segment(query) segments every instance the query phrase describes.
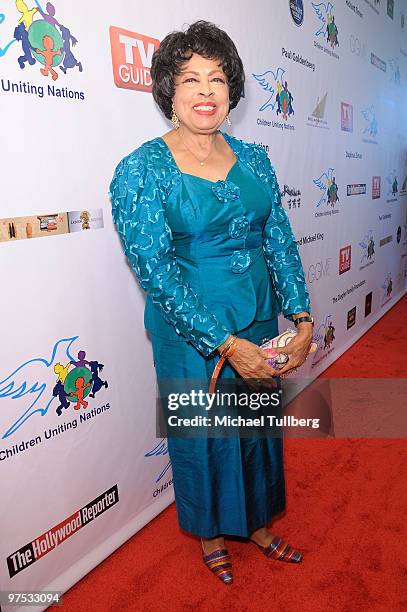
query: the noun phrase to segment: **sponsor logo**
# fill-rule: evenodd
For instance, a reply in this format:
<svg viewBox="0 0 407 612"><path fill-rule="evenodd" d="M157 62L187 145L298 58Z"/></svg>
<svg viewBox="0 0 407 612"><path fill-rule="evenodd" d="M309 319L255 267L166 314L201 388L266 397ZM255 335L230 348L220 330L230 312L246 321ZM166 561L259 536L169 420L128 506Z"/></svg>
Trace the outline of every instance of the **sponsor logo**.
<svg viewBox="0 0 407 612"><path fill-rule="evenodd" d="M291 16L295 24L295 25L300 26L302 25L304 17L304 12L303 1L301 0L289 0L289 5Z"/></svg>
<svg viewBox="0 0 407 612"><path fill-rule="evenodd" d="M308 120L307 125L313 127L325 129L329 129L327 121L324 120L325 115L327 96L326 92L321 99L318 97L315 104L314 109L311 116L308 116Z"/></svg>
<svg viewBox="0 0 407 612"><path fill-rule="evenodd" d="M384 72L388 71L387 70L387 66L385 61L381 59L372 52L371 53L371 64L375 66Z"/></svg>
<svg viewBox="0 0 407 612"><path fill-rule="evenodd" d="M314 341L317 345L317 349L314 355L313 363L311 367L315 367L321 360L327 357L329 353L331 353L334 348L335 334L335 328L331 314L326 315L324 320L315 330L313 338Z"/></svg>
<svg viewBox="0 0 407 612"><path fill-rule="evenodd" d="M398 185L397 177L394 169L388 175L386 178L387 187L386 200L389 203L397 201Z"/></svg>
<svg viewBox="0 0 407 612"><path fill-rule="evenodd" d="M44 533L38 536L15 552L10 555L6 558L10 579L61 545L71 536L119 502L118 488L116 483L115 485L63 520L49 529Z"/></svg>
<svg viewBox="0 0 407 612"><path fill-rule="evenodd" d="M311 264L308 269L307 276L308 282L312 284L312 283L321 279L327 276L330 276L331 260L330 258L325 258L324 260L320 260L314 264Z"/></svg>
<svg viewBox="0 0 407 612"><path fill-rule="evenodd" d="M365 295L365 311L364 315L365 317L369 315L371 313L372 307L372 291Z"/></svg>
<svg viewBox="0 0 407 612"><path fill-rule="evenodd" d="M364 42L357 36L353 34L351 34L349 39L350 45L350 49L351 53L364 60L366 59L366 46Z"/></svg>
<svg viewBox="0 0 407 612"><path fill-rule="evenodd" d="M394 59L389 59L389 68L390 80L394 85L399 86L401 81L401 75L400 71L398 58L392 58Z"/></svg>
<svg viewBox="0 0 407 612"><path fill-rule="evenodd" d="M351 245L347 245L347 246L341 248L339 252L339 275L343 274L351 269Z"/></svg>
<svg viewBox="0 0 407 612"><path fill-rule="evenodd" d="M349 0L346 0L346 4L358 17L363 18L363 14L360 10L354 3Z"/></svg>
<svg viewBox="0 0 407 612"><path fill-rule="evenodd" d="M379 242L380 247L384 246L389 243L393 241L393 237L392 235L388 235L380 240L380 244Z"/></svg>
<svg viewBox="0 0 407 612"><path fill-rule="evenodd" d="M386 219L391 219L391 213L385 213L387 214L379 215L379 221L388 220Z"/></svg>
<svg viewBox="0 0 407 612"><path fill-rule="evenodd" d="M334 174L334 168L330 168L313 181L314 185L322 192L322 194L315 207L320 208L324 204L330 208L327 210L315 213L315 217L330 215L339 212L335 207L339 201L338 188Z"/></svg>
<svg viewBox="0 0 407 612"><path fill-rule="evenodd" d="M372 199L380 199L381 195L381 177L379 176L373 176L372 179Z"/></svg>
<svg viewBox="0 0 407 612"><path fill-rule="evenodd" d="M338 29L334 13L334 5L330 2L325 3L323 2L317 3L312 1L311 3L314 10L315 18L318 22L318 28L314 34L315 38L314 43L315 47L337 59L339 59L339 55L333 50L339 45L338 34ZM325 41L329 47L322 44L318 41Z"/></svg>
<svg viewBox="0 0 407 612"><path fill-rule="evenodd" d="M373 232L370 228L363 238L358 244L361 249L360 270L362 270L375 262L373 258L375 251L375 244L373 236Z"/></svg>
<svg viewBox="0 0 407 612"><path fill-rule="evenodd" d="M270 121L260 118L257 119L257 124L263 126L274 127L283 130L294 130L295 126L287 122L288 118L294 115L293 100L293 96L289 88L287 80L284 76L286 71L282 67L278 67L276 71L268 70L263 73L255 74L254 72L252 75L259 85L267 94L267 100L258 109L262 112L270 108L275 113L277 118L281 117L284 121Z"/></svg>
<svg viewBox="0 0 407 612"><path fill-rule="evenodd" d="M355 325L356 319L356 306L355 306L349 310L347 314L347 328L348 330Z"/></svg>
<svg viewBox="0 0 407 612"><path fill-rule="evenodd" d="M84 229L94 229L103 228L103 213L102 209L87 211L71 211L63 213L53 213L0 219L0 242L8 242L18 240L66 234Z"/></svg>
<svg viewBox="0 0 407 612"><path fill-rule="evenodd" d="M362 116L365 122L364 127L362 133L362 141L368 143L377 144L376 137L378 133L378 125L375 113L374 105L372 105L361 111Z"/></svg>
<svg viewBox="0 0 407 612"><path fill-rule="evenodd" d="M4 77L1 80L1 89L5 92L13 94L25 94L32 95L42 98L46 95L50 97L84 100L84 92L71 90L64 86L57 86L58 79L64 79L68 72L72 70L83 71L82 63L77 55L77 46L78 40L71 29L65 21L63 13L53 3L48 2L44 10L37 0L36 6L30 9L24 1L16 0L5 13L0 13L0 24L4 23L9 29L9 41L0 48L0 59L6 56L10 48L21 47L17 59L18 64L21 69L28 69L30 74L37 75L40 80L36 84L21 80L16 82Z"/></svg>
<svg viewBox="0 0 407 612"><path fill-rule="evenodd" d="M347 187L347 196L361 195L366 194L366 184L348 184Z"/></svg>
<svg viewBox="0 0 407 612"><path fill-rule="evenodd" d="M99 229L104 227L103 214L102 209L95 209L93 210L86 210L80 211L68 212L68 216L69 232L76 232L84 230Z"/></svg>
<svg viewBox="0 0 407 612"><path fill-rule="evenodd" d="M153 54L160 44L159 40L148 36L110 25L109 31L110 37L114 82L117 87L152 93L151 69L151 63Z"/></svg>
<svg viewBox="0 0 407 612"><path fill-rule="evenodd" d="M387 14L393 21L394 15L394 0L387 0Z"/></svg>
<svg viewBox="0 0 407 612"><path fill-rule="evenodd" d="M385 275L385 277L383 283L381 284L382 294L381 306L383 306L391 299L392 295L393 287L393 283L391 274L390 272Z"/></svg>
<svg viewBox="0 0 407 612"><path fill-rule="evenodd" d="M32 358L17 366L7 375L0 374L0 399L8 399L9 424L4 432L0 432L3 439L8 437L14 433L35 415L43 417L54 411L58 417L73 411L80 411L79 415L81 420L87 420L100 413L96 410L88 410L90 398L94 399L97 394L104 388L108 388L108 381L101 378L104 365L88 355L84 350L72 352L72 345L80 338L76 336L69 338L58 340L53 347L49 356ZM0 460L4 458L1 451ZM106 403L107 408L111 407Z"/></svg>
<svg viewBox="0 0 407 612"><path fill-rule="evenodd" d="M367 5L369 5L372 10L377 14L379 14L379 12L378 8L380 5L380 0L364 0Z"/></svg>
<svg viewBox="0 0 407 612"><path fill-rule="evenodd" d="M301 204L301 191L295 188L291 188L285 184L282 191L282 198L285 199L286 204L289 210L296 209L300 208Z"/></svg>
<svg viewBox="0 0 407 612"><path fill-rule="evenodd" d="M341 102L341 130L348 132L353 132L353 105L343 102Z"/></svg>

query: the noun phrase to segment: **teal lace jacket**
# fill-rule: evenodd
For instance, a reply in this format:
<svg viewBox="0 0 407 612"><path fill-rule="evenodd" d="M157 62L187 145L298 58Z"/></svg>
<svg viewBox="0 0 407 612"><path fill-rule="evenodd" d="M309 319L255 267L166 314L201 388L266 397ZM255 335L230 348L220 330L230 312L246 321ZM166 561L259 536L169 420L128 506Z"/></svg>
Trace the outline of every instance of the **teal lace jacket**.
<svg viewBox="0 0 407 612"><path fill-rule="evenodd" d="M263 320L281 313L290 320L295 312L310 311L310 301L297 245L286 213L281 201L281 195L274 170L265 151L260 147L223 134L236 157L247 184L246 193L257 194L250 206L245 202L238 184L231 179L238 171L232 169L225 181L212 182L181 173L169 149L161 137L150 140L122 159L116 168L110 187L113 219L129 262L147 296L145 320L146 326L153 334L157 327L167 327L175 338L190 342L205 356L209 356L230 334L246 327L255 318ZM199 229L200 216L194 203L184 192L187 177L190 182L197 179L193 186L205 201L205 214L211 214ZM256 217L250 212L259 200L263 200L265 213ZM216 208L223 204L230 207L220 215ZM218 225L210 232L211 219L219 219ZM256 291L258 300L262 303L256 307ZM181 216L185 222L178 227ZM270 282L271 290L265 284Z"/></svg>

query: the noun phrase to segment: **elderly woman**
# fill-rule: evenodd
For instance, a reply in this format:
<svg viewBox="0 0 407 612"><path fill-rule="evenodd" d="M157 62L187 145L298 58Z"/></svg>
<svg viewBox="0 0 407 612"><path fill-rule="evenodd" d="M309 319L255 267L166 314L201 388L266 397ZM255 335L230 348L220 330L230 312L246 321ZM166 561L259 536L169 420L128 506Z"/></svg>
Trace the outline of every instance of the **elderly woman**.
<svg viewBox="0 0 407 612"><path fill-rule="evenodd" d="M307 288L297 246L284 208L274 169L262 148L237 139L219 130L224 122L230 125L229 112L236 107L243 93L244 75L242 62L230 37L212 23L197 21L184 32L173 32L166 36L154 54L151 69L154 99L174 128L142 144L118 163L110 188L114 220L127 257L142 288L146 291L145 325L151 336L156 373L159 380L194 379L208 382L222 355L227 359L218 381L231 377L244 381L275 381L303 363L311 346L313 325ZM272 517L286 508L282 437L266 436L256 438L208 437L167 437L179 526L201 538L203 561L226 585L233 581L231 559L224 542L224 535L241 536L253 540L267 557L290 562L300 562L302 554L266 528ZM268 354L259 347L264 337L272 338L278 334L277 314L281 313L296 324L297 334L284 351L289 357L287 364L278 372L267 363Z"/></svg>

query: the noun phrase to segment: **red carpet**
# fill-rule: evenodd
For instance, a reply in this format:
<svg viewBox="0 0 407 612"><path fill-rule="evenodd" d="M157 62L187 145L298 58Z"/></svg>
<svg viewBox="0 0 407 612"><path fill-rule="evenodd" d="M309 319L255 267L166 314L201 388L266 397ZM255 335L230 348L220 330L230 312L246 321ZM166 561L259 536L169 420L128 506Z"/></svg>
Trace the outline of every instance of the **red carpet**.
<svg viewBox="0 0 407 612"><path fill-rule="evenodd" d="M232 611L272 610L288 612L367 611L393 612L407 609L407 465L405 440L389 439L319 439L305 440L290 438L285 443L287 494L287 512L274 521L272 530L303 551L304 561L299 566L266 559L253 544L237 540L225 540L233 560L234 582L231 586L222 585L201 562L199 541L179 531L174 503L64 595L64 612L117 610L164 611ZM331 377L407 377L407 296L404 297L322 376ZM380 349L386 355L381 357L380 374L377 369L377 354Z"/></svg>

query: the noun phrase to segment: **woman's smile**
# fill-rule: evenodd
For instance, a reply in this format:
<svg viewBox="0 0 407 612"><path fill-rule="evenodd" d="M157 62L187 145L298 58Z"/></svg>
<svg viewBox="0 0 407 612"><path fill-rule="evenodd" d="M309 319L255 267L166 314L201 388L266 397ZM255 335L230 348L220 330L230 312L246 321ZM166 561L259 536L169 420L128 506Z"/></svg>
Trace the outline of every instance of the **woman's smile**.
<svg viewBox="0 0 407 612"><path fill-rule="evenodd" d="M193 106L193 109L197 114L202 115L208 115L210 116L215 114L216 112L216 106L214 103L210 102L205 102L207 103L201 103Z"/></svg>

